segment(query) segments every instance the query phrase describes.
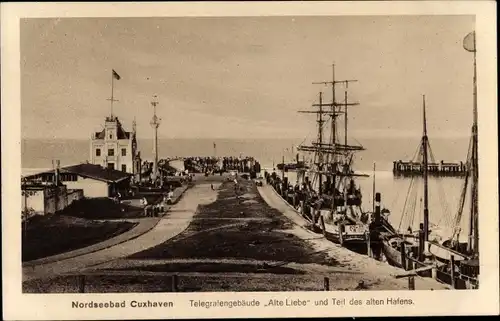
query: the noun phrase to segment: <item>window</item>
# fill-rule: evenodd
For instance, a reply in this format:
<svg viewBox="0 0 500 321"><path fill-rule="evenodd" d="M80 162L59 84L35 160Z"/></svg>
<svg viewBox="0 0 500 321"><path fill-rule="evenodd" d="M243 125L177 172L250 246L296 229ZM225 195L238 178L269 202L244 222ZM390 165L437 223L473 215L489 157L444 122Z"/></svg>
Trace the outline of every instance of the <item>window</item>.
<svg viewBox="0 0 500 321"><path fill-rule="evenodd" d="M101 150L102 149L98 148L96 150L96 156L99 156L97 157L101 156Z"/></svg>
<svg viewBox="0 0 500 321"><path fill-rule="evenodd" d="M127 168L125 164L122 164L121 167L122 171L125 172L126 172Z"/></svg>
<svg viewBox="0 0 500 321"><path fill-rule="evenodd" d="M108 163L107 166L108 169L114 169L115 167L114 168L114 163Z"/></svg>
<svg viewBox="0 0 500 321"><path fill-rule="evenodd" d="M121 154L122 156L126 156L126 148L122 148L121 150Z"/></svg>
<svg viewBox="0 0 500 321"><path fill-rule="evenodd" d="M110 140L114 139L113 138L112 134L110 134L109 137Z"/></svg>
<svg viewBox="0 0 500 321"><path fill-rule="evenodd" d="M110 148L112 149L108 149L108 156L114 156L114 149Z"/></svg>

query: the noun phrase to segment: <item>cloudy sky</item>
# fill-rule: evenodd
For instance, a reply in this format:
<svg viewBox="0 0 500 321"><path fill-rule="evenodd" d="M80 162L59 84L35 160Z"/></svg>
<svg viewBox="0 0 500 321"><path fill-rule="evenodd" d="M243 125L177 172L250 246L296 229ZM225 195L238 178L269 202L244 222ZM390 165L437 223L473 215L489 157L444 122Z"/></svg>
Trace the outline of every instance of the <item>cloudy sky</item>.
<svg viewBox="0 0 500 321"><path fill-rule="evenodd" d="M474 16L446 16L338 17L294 17L188 18L30 19L21 21L22 123L22 135L26 138L88 138L91 132L99 130L110 111L109 105L111 69L115 69L122 78L115 82L115 113L128 129L136 116L139 137L150 137L151 97L158 94L159 100L158 112L163 121L158 134L165 138L295 138L313 135L314 125L311 116L297 114L297 110L309 108L317 99L319 90L324 90L326 101L332 95L327 87L312 85L313 81L331 80L331 63L336 63L337 79L358 79L349 88L350 97L361 104L351 108L351 133L357 137L419 136L421 131L421 95L426 93L430 135L437 137L468 136L470 131L472 95L472 54L462 48L463 37L474 28ZM343 96L343 88L339 88L339 96Z"/></svg>

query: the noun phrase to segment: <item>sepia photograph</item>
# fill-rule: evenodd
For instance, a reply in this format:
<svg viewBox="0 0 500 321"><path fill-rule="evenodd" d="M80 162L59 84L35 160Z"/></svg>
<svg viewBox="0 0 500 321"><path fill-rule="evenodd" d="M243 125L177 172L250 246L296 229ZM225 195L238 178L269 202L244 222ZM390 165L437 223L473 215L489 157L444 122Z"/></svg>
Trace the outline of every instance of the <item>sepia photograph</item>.
<svg viewBox="0 0 500 321"><path fill-rule="evenodd" d="M406 291L475 292L483 288L483 257L496 254L480 252L480 222L485 215L498 215L497 201L481 196L480 180L489 175L479 158L489 137L481 136L482 110L490 107L478 104L479 63L482 37L476 40L477 16L473 14L298 15L210 16L199 15L167 16L26 17L19 19L20 112L20 164L2 164L21 167L17 185L21 198L18 234L22 295L67 294L213 293L282 292L294 293L334 291L397 291L385 297L368 299L363 305L414 306ZM71 298L71 310L95 308L105 300L110 307L174 308L174 299L151 296L147 299ZM334 294L323 300L308 300L288 295L282 300L262 300L261 306L333 306L358 304ZM190 307L229 307L223 301L191 300ZM491 212L480 214L480 201L493 204ZM249 307L259 305L252 296L237 304Z"/></svg>

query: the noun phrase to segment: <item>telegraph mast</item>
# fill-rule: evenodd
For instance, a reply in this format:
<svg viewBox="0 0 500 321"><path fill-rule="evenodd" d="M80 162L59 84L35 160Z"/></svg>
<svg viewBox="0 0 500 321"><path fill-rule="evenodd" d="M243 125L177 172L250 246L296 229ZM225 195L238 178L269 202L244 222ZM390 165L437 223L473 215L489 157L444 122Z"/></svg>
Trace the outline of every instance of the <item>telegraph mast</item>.
<svg viewBox="0 0 500 321"><path fill-rule="evenodd" d="M161 119L157 116L156 111L156 107L159 103L155 94L151 103L153 107L153 116L151 121L150 124L152 126L154 133L153 152L154 158L153 162L152 179L155 183L159 173L158 172L158 128L160 125Z"/></svg>

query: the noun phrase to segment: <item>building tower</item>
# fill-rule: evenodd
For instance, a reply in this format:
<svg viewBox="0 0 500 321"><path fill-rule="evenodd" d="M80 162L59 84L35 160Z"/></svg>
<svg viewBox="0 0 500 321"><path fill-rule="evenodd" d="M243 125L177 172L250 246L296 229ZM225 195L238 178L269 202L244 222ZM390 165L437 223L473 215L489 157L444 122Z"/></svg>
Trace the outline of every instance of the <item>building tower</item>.
<svg viewBox="0 0 500 321"><path fill-rule="evenodd" d="M112 70L111 77L111 96L108 100L110 101L110 115L105 118L104 128L101 131L92 133L90 144L90 156L89 163L100 165L105 168L124 171L122 172L134 173L134 169L133 162L137 152L137 143L135 137L135 129L134 133L126 131L117 117L113 114L113 103L119 101L114 98L114 84L115 80L120 80L121 76L114 70Z"/></svg>
<svg viewBox="0 0 500 321"><path fill-rule="evenodd" d="M118 170L133 174L134 172L133 161L136 155L137 147L133 133L125 130L118 118L113 116L113 117L106 117L104 127L104 129L99 132L93 132L90 143L90 163L100 165L106 168Z"/></svg>
<svg viewBox="0 0 500 321"><path fill-rule="evenodd" d="M150 123L152 127L154 132L153 153L154 160L153 161L152 179L155 183L158 176L158 128L160 124L161 119L157 117L156 112L156 107L159 103L157 100L157 96L155 95L152 100L151 104L153 107L153 117Z"/></svg>

